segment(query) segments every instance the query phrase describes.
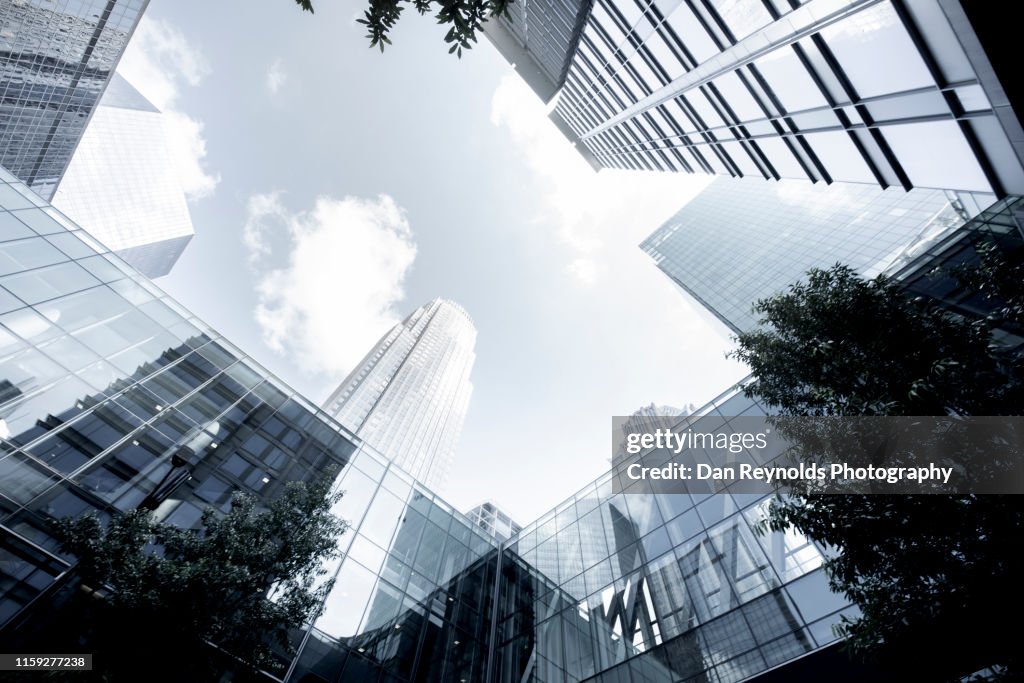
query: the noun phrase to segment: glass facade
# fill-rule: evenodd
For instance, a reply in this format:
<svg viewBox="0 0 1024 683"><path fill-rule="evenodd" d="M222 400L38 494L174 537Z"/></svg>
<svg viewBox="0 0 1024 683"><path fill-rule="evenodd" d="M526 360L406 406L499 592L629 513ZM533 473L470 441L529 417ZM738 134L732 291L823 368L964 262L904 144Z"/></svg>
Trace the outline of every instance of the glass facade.
<svg viewBox="0 0 1024 683"><path fill-rule="evenodd" d="M474 348L477 332L468 314L456 303L441 298L419 308L385 335L324 403L324 409L348 429L369 442L421 482L435 490L442 487L447 477L465 418L472 390L469 378L475 358Z"/></svg>
<svg viewBox="0 0 1024 683"><path fill-rule="evenodd" d="M44 198L52 197L105 87L148 0L8 0L0 4L0 164Z"/></svg>
<svg viewBox="0 0 1024 683"><path fill-rule="evenodd" d="M234 490L247 490L267 500L278 494L286 481L311 479L332 468L342 468L357 451L356 439L253 362L9 174L0 171L0 538L0 622L10 624L31 601L58 589L69 567L47 530L47 519L96 511L103 516L142 506L156 511L157 517L186 528L198 525L203 507L225 508Z"/></svg>
<svg viewBox="0 0 1024 683"><path fill-rule="evenodd" d="M562 130L604 168L696 172L728 175L854 182L909 189L919 187L1002 194L1024 192L1019 122L1007 115L1009 104L958 3L936 0L908 3L901 0L705 0L594 0L553 115Z"/></svg>
<svg viewBox="0 0 1024 683"><path fill-rule="evenodd" d="M52 200L53 205L147 277L156 278L168 274L194 234L185 194L177 178L161 113L120 75L114 74L98 105Z"/></svg>
<svg viewBox="0 0 1024 683"><path fill-rule="evenodd" d="M856 609L829 591L822 571L823 551L795 532L755 533L753 529L765 513L766 497L738 494L657 496L639 491L613 494L611 473L594 482L499 546L493 540L467 535L464 519L436 500L431 505L413 483L392 471L362 475L356 461L346 476L358 478L360 491L370 491L346 513L358 520L369 503L322 616L306 637L288 681L491 681L497 683L583 681L648 682L739 681L835 642L831 626ZM759 404L731 390L695 414L764 414ZM342 479L345 489L358 490L350 479ZM451 552L464 561L448 564Z"/></svg>
<svg viewBox="0 0 1024 683"><path fill-rule="evenodd" d="M717 179L640 244L642 249L652 257L661 270L733 332L749 331L758 325L751 305L804 278L806 271L813 267L826 268L840 261L867 276L874 276L902 262L919 247L957 227L988 204L985 196L929 190L880 189L867 185L845 184L828 187L803 183L767 183L754 179L722 179Z"/></svg>

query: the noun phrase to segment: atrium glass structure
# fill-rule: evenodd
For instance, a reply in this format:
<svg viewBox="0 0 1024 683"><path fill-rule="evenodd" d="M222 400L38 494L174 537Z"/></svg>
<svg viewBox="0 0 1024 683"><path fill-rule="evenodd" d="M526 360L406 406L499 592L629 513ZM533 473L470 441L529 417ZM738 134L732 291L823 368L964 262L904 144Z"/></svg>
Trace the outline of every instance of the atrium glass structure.
<svg viewBox="0 0 1024 683"><path fill-rule="evenodd" d="M465 513L470 520L480 528L499 541L505 541L519 533L522 528L492 501L485 501Z"/></svg>
<svg viewBox="0 0 1024 683"><path fill-rule="evenodd" d="M465 545L451 530L464 534L461 523L445 522L439 509L412 502L418 512L396 524L394 519L409 512L394 495L383 496L392 514L377 513L373 502L357 538L342 566L325 612L308 636L288 680L302 681L425 680L436 681L637 681L671 683L679 681L740 681L835 642L831 626L856 610L830 591L820 567L825 555L812 542L790 531L756 535L752 528L764 515L766 497L745 495L654 495L640 491L614 494L611 473L586 487L499 547L470 546L466 570L453 574L436 555L439 548L466 556ZM732 390L696 414L763 414L761 406ZM428 591L426 578L436 576L443 583ZM394 481L389 485L402 492L410 482ZM450 661L439 665L438 649L445 650ZM424 552L427 558L424 569L416 569Z"/></svg>
<svg viewBox="0 0 1024 683"><path fill-rule="evenodd" d="M144 275L153 279L168 274L195 234L185 194L178 180L162 113L121 76L115 73L99 103L52 201L54 205Z"/></svg>
<svg viewBox="0 0 1024 683"><path fill-rule="evenodd" d="M148 0L8 0L0 4L0 164L43 197L50 199L70 161L92 113L127 44Z"/></svg>
<svg viewBox="0 0 1024 683"><path fill-rule="evenodd" d="M475 358L474 347L477 333L471 318L461 306L449 300L436 299L419 308L385 334L324 403L324 410L355 434L368 441L427 486L438 490L446 480L466 415L472 390L470 375Z"/></svg>
<svg viewBox="0 0 1024 683"><path fill-rule="evenodd" d="M46 606L73 578L72 558L62 556L48 532L47 519L96 512L102 516L141 507L181 527L197 527L203 507L225 509L237 489L270 501L286 482L331 474L346 493L334 511L353 525L340 541L344 556L329 567L338 578L320 619L294 636L295 656L282 658L268 681L622 681L737 681L833 642L830 627L849 607L826 589L820 549L792 532L755 536L750 527L762 514L764 499L732 494L653 496L642 491L614 494L609 473L501 544L401 469L279 381L4 171L0 178L0 623L0 639L50 614ZM696 413L751 414L761 410L757 403L729 393Z"/></svg>
<svg viewBox="0 0 1024 683"><path fill-rule="evenodd" d="M594 0L551 117L592 163L608 168L715 173L724 175L854 182L909 189L916 187L1002 194L1024 192L1024 133L961 4L954 0L708 0ZM533 12L556 12L551 2L530 3Z"/></svg>
<svg viewBox="0 0 1024 683"><path fill-rule="evenodd" d="M840 261L866 276L873 276L901 264L928 243L958 227L988 204L983 195L925 190L879 189L873 186L843 183L828 187L806 183L766 183L756 179L721 179L717 179L640 244L642 249L652 257L660 270L733 332L749 331L758 325L751 306L759 299L768 297L803 279L810 267L827 268Z"/></svg>

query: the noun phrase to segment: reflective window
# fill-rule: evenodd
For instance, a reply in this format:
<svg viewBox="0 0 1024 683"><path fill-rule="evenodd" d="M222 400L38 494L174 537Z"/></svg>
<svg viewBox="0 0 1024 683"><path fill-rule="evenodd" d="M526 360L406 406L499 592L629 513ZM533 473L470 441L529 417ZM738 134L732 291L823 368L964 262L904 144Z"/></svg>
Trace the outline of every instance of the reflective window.
<svg viewBox="0 0 1024 683"><path fill-rule="evenodd" d="M928 86L934 84L925 64L890 3L882 2L821 30L822 35L860 96L867 97ZM890 68L893 63L898 63L900 68Z"/></svg>

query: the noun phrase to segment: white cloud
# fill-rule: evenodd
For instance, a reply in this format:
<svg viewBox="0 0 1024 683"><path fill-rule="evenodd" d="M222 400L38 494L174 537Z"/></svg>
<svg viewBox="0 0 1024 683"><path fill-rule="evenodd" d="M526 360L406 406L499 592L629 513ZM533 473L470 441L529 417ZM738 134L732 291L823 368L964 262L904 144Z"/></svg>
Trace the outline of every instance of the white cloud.
<svg viewBox="0 0 1024 683"><path fill-rule="evenodd" d="M582 284L590 286L597 283L603 270L597 262L588 258L576 258L568 265L567 270Z"/></svg>
<svg viewBox="0 0 1024 683"><path fill-rule="evenodd" d="M197 87L210 72L209 66L198 47L190 42L178 29L164 21L143 16L118 66L118 72L164 113L164 124L179 181L188 198L194 200L211 195L220 181L220 175L207 170L205 163L207 152L202 122L178 109L178 100L182 87Z"/></svg>
<svg viewBox="0 0 1024 683"><path fill-rule="evenodd" d="M250 263L256 264L262 257L271 254L270 238L273 227L268 223L275 221L287 227L288 214L280 201L281 192L252 195L249 199L247 205L247 220L243 228L243 243L246 248Z"/></svg>
<svg viewBox="0 0 1024 683"><path fill-rule="evenodd" d="M288 79L288 75L284 68L280 59L276 59L271 65L266 76L266 85L271 94L276 94Z"/></svg>
<svg viewBox="0 0 1024 683"><path fill-rule="evenodd" d="M389 327L401 319L394 306L404 299L403 282L416 257L417 248L403 210L386 194L373 199L319 197L310 211L293 213L281 204L279 192L252 196L248 205L248 218L242 238L256 267L258 300L255 316L265 343L275 352L291 356L303 372L341 377L355 364ZM285 254L283 262L271 268L266 262L271 254Z"/></svg>
<svg viewBox="0 0 1024 683"><path fill-rule="evenodd" d="M581 285L592 287L608 275L608 269L600 264L614 258L613 251L621 248L624 235L635 249L638 242L681 206L686 199L707 182L704 178L668 173L642 172L607 169L597 174L547 118L544 105L515 74L509 74L502 79L492 98L491 120L494 125L507 128L512 138L523 152L539 184L546 188L544 206L554 219L559 240L568 248L566 271Z"/></svg>

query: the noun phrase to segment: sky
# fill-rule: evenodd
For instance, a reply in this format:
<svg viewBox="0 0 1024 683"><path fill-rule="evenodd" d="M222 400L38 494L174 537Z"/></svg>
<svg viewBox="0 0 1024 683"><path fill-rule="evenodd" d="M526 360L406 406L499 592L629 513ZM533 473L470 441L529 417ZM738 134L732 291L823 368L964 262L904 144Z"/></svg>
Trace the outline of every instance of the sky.
<svg viewBox="0 0 1024 683"><path fill-rule="evenodd" d="M359 18L363 3L348 0L316 3L316 14L302 13L292 1L152 0L118 70L166 114L175 161L197 234L161 287L271 371L316 403L321 402L387 329L422 304L440 295L465 306L478 330L471 403L449 482L439 494L462 511L490 498L522 524L535 520L608 469L611 419L647 404L701 405L744 377L744 368L725 354L733 345L725 328L698 310L636 245L710 182L707 176L591 169L547 118L545 106L485 39L460 59L447 53L442 30L431 18L405 13L385 53L369 49Z"/></svg>

